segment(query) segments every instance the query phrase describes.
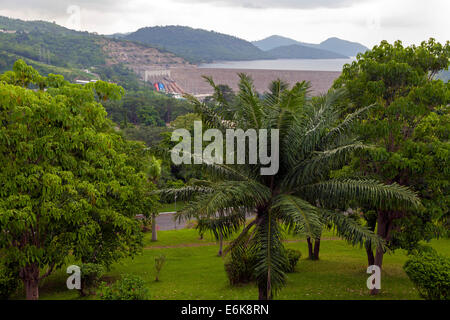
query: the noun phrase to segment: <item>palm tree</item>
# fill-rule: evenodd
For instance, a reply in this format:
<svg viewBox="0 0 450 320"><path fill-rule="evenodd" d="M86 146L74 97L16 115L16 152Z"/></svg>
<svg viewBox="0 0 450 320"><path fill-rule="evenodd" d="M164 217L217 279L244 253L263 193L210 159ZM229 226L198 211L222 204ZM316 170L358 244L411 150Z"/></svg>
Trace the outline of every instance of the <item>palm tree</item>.
<svg viewBox="0 0 450 320"><path fill-rule="evenodd" d="M372 180L346 177L332 178L330 173L343 167L354 152L370 148L359 141L352 133L356 120L364 116L371 107L364 108L340 121L335 102L344 92L334 91L312 101L308 96L309 83L304 82L298 83L289 90L288 85L279 80L272 83L267 94L260 97L254 89L251 78L241 73L236 105L229 105L212 79L207 78L214 89L219 112L213 110L191 96L186 96L203 118L204 125L224 130L228 128L255 129L279 129L280 168L277 174L272 176L260 176L261 164L237 165L207 163L203 165L210 181L196 181L185 188L161 190L162 197L185 199L191 202L177 214L177 219L189 219L193 217L212 220L211 229L225 236L241 229L240 234L233 240L227 250L251 250L256 253L255 274L259 292L259 299L272 299L275 293L285 284L286 276L283 270L286 259L282 238L284 229L296 234L303 234L313 239L319 238L322 225L332 223L336 228L338 234L354 244L362 244L367 240L375 246L383 246L382 240L369 230L343 214L341 209L351 202L374 205L380 208L408 208L418 206L420 202L413 192L397 184L388 185ZM256 217L250 223L246 224L246 216L253 213Z"/></svg>
<svg viewBox="0 0 450 320"><path fill-rule="evenodd" d="M147 169L147 174L150 180L156 185L158 180L161 176L162 168L162 160L158 159L156 159L153 155L150 160L148 170ZM152 240L150 240L154 242L157 241L157 231L156 218L157 212L153 212L151 213L152 233Z"/></svg>

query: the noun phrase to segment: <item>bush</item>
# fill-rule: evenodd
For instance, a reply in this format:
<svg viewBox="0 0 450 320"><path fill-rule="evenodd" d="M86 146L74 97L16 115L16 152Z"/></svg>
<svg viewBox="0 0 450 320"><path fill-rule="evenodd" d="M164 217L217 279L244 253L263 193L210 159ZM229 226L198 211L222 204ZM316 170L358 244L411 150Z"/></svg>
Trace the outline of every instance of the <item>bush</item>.
<svg viewBox="0 0 450 320"><path fill-rule="evenodd" d="M147 300L150 298L149 291L143 279L137 276L133 275L124 275L121 280L116 281L116 282L109 286L104 282L100 285L100 300Z"/></svg>
<svg viewBox="0 0 450 320"><path fill-rule="evenodd" d="M299 250L291 249L286 249L286 254L288 261L288 262L284 271L287 273L291 273L295 271L295 268L298 262L301 257L301 253Z"/></svg>
<svg viewBox="0 0 450 320"><path fill-rule="evenodd" d="M156 282L159 281L159 276L163 266L166 260L166 256L164 255L160 255L159 257L155 257L155 265L156 273L155 280Z"/></svg>
<svg viewBox="0 0 450 320"><path fill-rule="evenodd" d="M100 280L103 275L105 271L104 267L101 264L87 263L81 265L80 269L81 273L81 286L80 295L84 296L91 293L91 289L97 288L100 283Z"/></svg>
<svg viewBox="0 0 450 320"><path fill-rule="evenodd" d="M231 256L232 257L225 262L225 269L226 273L231 285L234 285L246 283L256 280L254 273L256 261L255 262L256 257L254 252L248 250L244 252L232 252ZM301 252L299 250L289 249L285 249L286 258L286 262L284 272L287 273L291 273L295 271L295 268L301 256Z"/></svg>
<svg viewBox="0 0 450 320"><path fill-rule="evenodd" d="M450 258L444 256L430 250L416 253L406 262L403 268L410 279L414 284L422 297L428 300L450 300Z"/></svg>
<svg viewBox="0 0 450 320"><path fill-rule="evenodd" d="M246 252L234 253L232 252L231 256L225 263L225 269L228 278L231 285L234 285L251 282L255 279L254 273L255 265L255 255L249 251L244 251Z"/></svg>
<svg viewBox="0 0 450 320"><path fill-rule="evenodd" d="M15 293L17 289L20 284L20 280L18 274L18 269L11 265L0 265L0 300L8 300L13 293Z"/></svg>

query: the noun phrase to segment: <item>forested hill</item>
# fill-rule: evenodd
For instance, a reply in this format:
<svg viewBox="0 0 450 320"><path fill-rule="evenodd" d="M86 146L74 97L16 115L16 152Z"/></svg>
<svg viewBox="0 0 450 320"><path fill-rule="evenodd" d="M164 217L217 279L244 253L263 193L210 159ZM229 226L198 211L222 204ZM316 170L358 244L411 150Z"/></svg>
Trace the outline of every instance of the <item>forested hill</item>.
<svg viewBox="0 0 450 320"><path fill-rule="evenodd" d="M71 30L53 23L41 21L26 21L8 18L0 16L0 73L11 69L15 60L22 59L35 68L44 75L49 73L62 74L69 80L80 79L88 80L100 76L104 80L110 80L127 85L137 82L137 77L132 70L136 70L137 67L149 67L185 66L187 62L171 53L163 52L144 44L139 44L125 40L110 39L96 34ZM121 77L124 81L117 81Z"/></svg>
<svg viewBox="0 0 450 320"><path fill-rule="evenodd" d="M0 30L18 31L29 32L36 32L36 31L48 33L68 34L72 34L81 33L73 30L68 29L55 23L48 22L44 21L26 21L18 19L14 19L2 16L0 16Z"/></svg>
<svg viewBox="0 0 450 320"><path fill-rule="evenodd" d="M148 27L140 29L126 36L125 39L137 41L170 51L194 63L209 62L216 60L250 60L270 58L269 55L258 48L248 41L235 37L211 31L180 26L168 26L164 27Z"/></svg>

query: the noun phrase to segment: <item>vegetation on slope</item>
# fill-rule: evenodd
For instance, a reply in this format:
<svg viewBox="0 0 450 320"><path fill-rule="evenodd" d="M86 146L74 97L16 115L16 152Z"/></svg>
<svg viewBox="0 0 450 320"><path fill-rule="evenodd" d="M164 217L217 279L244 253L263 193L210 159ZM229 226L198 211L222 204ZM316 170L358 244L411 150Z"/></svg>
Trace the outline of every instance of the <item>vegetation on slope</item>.
<svg viewBox="0 0 450 320"><path fill-rule="evenodd" d="M168 50L180 56L193 63L208 62L216 60L242 60L265 59L269 56L249 42L235 37L211 31L179 26L167 26L165 27L151 27L143 28L125 37L126 39L136 41L154 46L159 48Z"/></svg>

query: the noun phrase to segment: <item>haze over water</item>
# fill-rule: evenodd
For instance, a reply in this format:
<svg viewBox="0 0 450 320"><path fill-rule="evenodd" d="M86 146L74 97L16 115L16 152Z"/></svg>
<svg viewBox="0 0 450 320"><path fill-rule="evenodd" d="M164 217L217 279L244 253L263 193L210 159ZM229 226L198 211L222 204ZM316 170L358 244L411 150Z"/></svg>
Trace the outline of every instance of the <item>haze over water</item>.
<svg viewBox="0 0 450 320"><path fill-rule="evenodd" d="M236 69L252 69L275 70L323 71L342 71L344 64L350 63L356 59L353 57L349 59L288 59L266 60L236 61L227 61L204 64L200 64L198 68Z"/></svg>

